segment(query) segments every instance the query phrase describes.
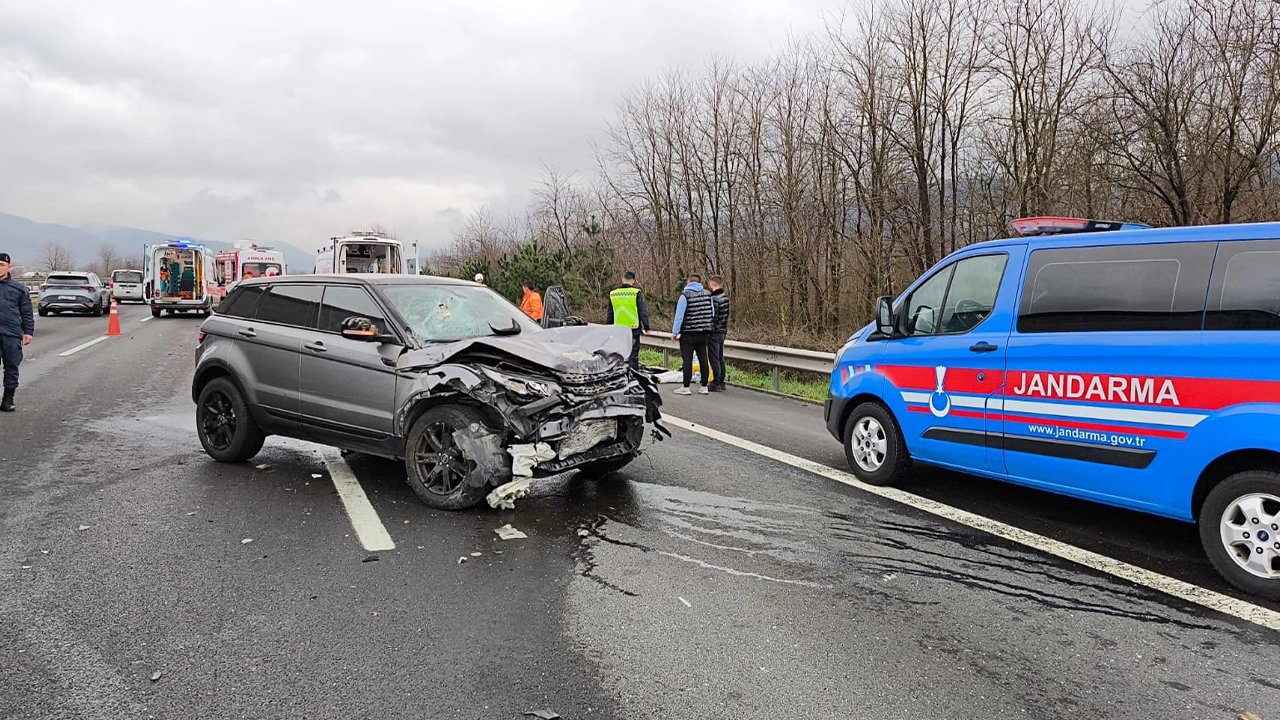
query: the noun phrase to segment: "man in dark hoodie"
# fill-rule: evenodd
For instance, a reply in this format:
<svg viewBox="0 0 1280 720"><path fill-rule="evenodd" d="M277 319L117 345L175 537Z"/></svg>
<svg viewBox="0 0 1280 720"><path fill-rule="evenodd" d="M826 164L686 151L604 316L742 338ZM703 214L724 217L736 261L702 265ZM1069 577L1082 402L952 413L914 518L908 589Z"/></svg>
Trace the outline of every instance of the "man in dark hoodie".
<svg viewBox="0 0 1280 720"><path fill-rule="evenodd" d="M689 280L678 299L672 334L679 342L682 358L683 386L673 392L679 395L691 395L692 361L695 353L699 361L701 381L700 394L707 394L710 372L707 348L711 332L714 326L714 312L711 295L702 285L700 275L689 275Z"/></svg>
<svg viewBox="0 0 1280 720"><path fill-rule="evenodd" d="M11 263L9 254L0 253L0 365L3 369L3 395L0 399L0 411L12 412L16 409L14 399L19 377L19 366L23 358L22 348L32 342L34 333L34 318L28 289L11 276Z"/></svg>
<svg viewBox="0 0 1280 720"><path fill-rule="evenodd" d="M712 299L714 314L713 330L709 338L709 353L712 372L712 378L709 390L713 392L720 392L726 389L724 346L727 334L729 318L729 299L725 293L723 278L718 275L711 275L708 280L708 286Z"/></svg>

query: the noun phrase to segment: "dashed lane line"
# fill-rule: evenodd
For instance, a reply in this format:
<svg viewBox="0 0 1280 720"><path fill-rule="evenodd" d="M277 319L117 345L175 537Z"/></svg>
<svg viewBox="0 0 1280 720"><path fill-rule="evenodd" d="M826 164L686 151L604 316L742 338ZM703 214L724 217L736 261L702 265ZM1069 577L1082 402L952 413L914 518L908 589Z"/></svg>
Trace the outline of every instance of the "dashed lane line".
<svg viewBox="0 0 1280 720"><path fill-rule="evenodd" d="M154 316L147 316L137 321L140 323L138 324L144 323L152 319L153 319Z"/></svg>
<svg viewBox="0 0 1280 720"><path fill-rule="evenodd" d="M976 514L894 488L874 486L861 482L852 474L754 442L668 415L663 413L663 422L866 492L1005 539L1095 570L1163 593L1193 604L1238 618L1271 630L1280 631L1280 612L1276 611L1142 568Z"/></svg>
<svg viewBox="0 0 1280 720"><path fill-rule="evenodd" d="M323 447L320 453L361 545L368 551L395 550L395 545L386 528L372 505L358 480L338 450L331 447Z"/></svg>
<svg viewBox="0 0 1280 720"><path fill-rule="evenodd" d="M110 338L110 336L103 335L81 344L63 352L59 353L58 357L65 357L69 356L93 346Z"/></svg>

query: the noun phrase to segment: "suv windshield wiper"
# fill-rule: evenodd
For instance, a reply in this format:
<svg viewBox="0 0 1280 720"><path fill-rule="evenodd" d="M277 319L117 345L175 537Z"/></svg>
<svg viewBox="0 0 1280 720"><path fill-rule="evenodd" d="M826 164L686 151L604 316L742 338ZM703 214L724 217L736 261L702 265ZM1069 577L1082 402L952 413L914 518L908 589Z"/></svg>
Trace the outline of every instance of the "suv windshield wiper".
<svg viewBox="0 0 1280 720"><path fill-rule="evenodd" d="M515 318L511 318L511 326L508 328L497 328L490 324L489 326L494 336L507 336L519 334L522 330Z"/></svg>

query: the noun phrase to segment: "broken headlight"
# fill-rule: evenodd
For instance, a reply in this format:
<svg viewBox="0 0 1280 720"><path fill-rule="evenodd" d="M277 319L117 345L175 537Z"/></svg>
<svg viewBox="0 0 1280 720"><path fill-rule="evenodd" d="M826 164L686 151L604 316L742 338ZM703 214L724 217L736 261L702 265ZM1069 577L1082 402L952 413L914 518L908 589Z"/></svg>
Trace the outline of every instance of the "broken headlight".
<svg viewBox="0 0 1280 720"><path fill-rule="evenodd" d="M494 383L503 388L518 398L529 400L550 397L561 392L558 385L543 378L509 374L485 368L485 373Z"/></svg>

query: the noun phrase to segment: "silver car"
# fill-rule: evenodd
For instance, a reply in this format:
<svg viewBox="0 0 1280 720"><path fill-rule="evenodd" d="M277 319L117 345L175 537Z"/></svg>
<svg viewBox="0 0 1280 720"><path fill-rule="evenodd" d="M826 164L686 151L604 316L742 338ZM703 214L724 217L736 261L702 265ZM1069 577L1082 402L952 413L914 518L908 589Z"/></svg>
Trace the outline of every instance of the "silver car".
<svg viewBox="0 0 1280 720"><path fill-rule="evenodd" d="M71 312L102 316L106 314L110 308L111 290L94 272L51 272L38 289L38 314L43 317L64 312Z"/></svg>
<svg viewBox="0 0 1280 720"><path fill-rule="evenodd" d="M403 460L409 484L426 504L443 509L463 509L487 500L492 507L509 507L538 478L572 469L602 475L622 468L637 456L648 425L655 438L662 438L657 387L650 376L628 370L631 331L613 326L586 326L574 317L565 326L546 330L493 290L471 282L413 275L299 275L241 281L200 328L192 390L199 438L207 454L221 462L242 462L256 455L268 434L291 436L351 450Z"/></svg>

